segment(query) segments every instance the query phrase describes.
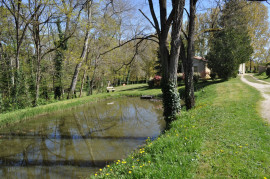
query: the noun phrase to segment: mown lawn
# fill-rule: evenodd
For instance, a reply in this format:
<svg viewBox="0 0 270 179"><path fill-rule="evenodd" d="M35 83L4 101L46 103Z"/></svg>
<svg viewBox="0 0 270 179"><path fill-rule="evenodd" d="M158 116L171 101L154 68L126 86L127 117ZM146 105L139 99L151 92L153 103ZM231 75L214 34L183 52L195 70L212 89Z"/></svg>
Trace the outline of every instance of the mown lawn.
<svg viewBox="0 0 270 179"><path fill-rule="evenodd" d="M259 101L261 98L259 92L243 83L238 79L234 79L229 81L208 86L202 89L196 93L197 99L196 108L188 112L183 112L176 121L172 123L170 130L166 132L157 139L152 142L149 138L145 147L138 150L125 159L119 160L90 177L105 178L263 178L270 178L270 129L269 125L265 120L261 118L256 109Z"/></svg>
<svg viewBox="0 0 270 179"><path fill-rule="evenodd" d="M254 76L259 79L262 80L267 81L265 82L270 82L270 78L267 76L265 72L261 74L255 74Z"/></svg>

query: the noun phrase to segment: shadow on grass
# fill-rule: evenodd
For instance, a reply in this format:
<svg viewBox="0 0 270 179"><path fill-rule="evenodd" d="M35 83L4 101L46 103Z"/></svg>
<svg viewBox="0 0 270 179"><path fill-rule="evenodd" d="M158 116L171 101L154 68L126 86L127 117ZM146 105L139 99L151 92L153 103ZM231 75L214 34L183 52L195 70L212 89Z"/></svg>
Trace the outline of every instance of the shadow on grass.
<svg viewBox="0 0 270 179"><path fill-rule="evenodd" d="M151 89L152 88L150 88L147 86L140 86L142 87L138 87L126 89L120 90L122 89L118 90L123 92L124 91L132 91L136 90L139 91L143 91Z"/></svg>
<svg viewBox="0 0 270 179"><path fill-rule="evenodd" d="M203 81L196 83L194 83L194 92L196 92L210 85L221 83L227 80L223 80L219 79L220 80L216 80L212 81L214 80ZM181 88L180 90L179 88L180 97L183 101L185 98L185 88Z"/></svg>

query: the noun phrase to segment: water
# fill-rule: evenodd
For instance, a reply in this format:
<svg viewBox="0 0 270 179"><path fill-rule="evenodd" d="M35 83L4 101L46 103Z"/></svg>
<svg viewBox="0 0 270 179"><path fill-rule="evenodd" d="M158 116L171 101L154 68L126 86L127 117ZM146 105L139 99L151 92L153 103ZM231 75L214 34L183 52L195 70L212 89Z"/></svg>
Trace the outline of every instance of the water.
<svg viewBox="0 0 270 179"><path fill-rule="evenodd" d="M86 177L113 161L123 158L129 154L135 149L144 144L147 137L154 137L158 136L165 126L165 122L162 117L162 110L161 103L135 98L121 98L95 103L85 105L68 110L60 111L47 115L37 117L15 126L0 130L0 178L75 178Z"/></svg>

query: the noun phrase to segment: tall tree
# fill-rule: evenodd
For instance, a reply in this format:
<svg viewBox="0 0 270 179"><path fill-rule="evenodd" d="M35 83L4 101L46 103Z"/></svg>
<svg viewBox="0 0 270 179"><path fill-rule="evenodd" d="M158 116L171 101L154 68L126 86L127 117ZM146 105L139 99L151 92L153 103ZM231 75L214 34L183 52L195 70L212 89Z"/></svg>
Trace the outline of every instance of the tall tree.
<svg viewBox="0 0 270 179"><path fill-rule="evenodd" d="M187 42L187 58L182 58L183 68L184 66L185 82L185 103L187 110L191 109L195 104L194 90L193 77L193 66L194 46L195 26L196 6L197 0L190 0L190 7L188 31Z"/></svg>
<svg viewBox="0 0 270 179"><path fill-rule="evenodd" d="M172 0L172 10L169 16L167 18L167 0L159 0L160 16L160 24L158 21L154 9L152 0L148 0L151 14L155 24L152 23L157 33L159 41L159 50L162 66L162 91L163 95L164 115L166 120L169 125L172 120L174 120L176 116L181 110L179 94L177 90L177 77L178 61L179 57L181 40L180 37L185 0ZM171 37L171 41L170 48L169 50L168 39L169 29L172 24Z"/></svg>
<svg viewBox="0 0 270 179"><path fill-rule="evenodd" d="M67 97L68 99L72 97L75 90L78 78L78 76L80 69L82 65L82 64L86 58L89 45L90 33L91 26L92 12L92 0L87 0L86 4L85 2L85 6L87 13L87 21L85 35L84 43L83 48L79 59L79 63L76 66L74 72L71 84L69 90L68 97Z"/></svg>

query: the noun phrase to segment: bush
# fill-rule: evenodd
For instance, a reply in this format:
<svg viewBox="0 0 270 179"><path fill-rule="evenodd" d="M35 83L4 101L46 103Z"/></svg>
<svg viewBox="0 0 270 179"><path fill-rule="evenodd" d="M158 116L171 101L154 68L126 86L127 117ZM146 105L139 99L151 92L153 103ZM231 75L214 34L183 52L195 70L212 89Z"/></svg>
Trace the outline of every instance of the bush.
<svg viewBox="0 0 270 179"><path fill-rule="evenodd" d="M152 80L148 81L148 84L149 88L160 87L161 83L161 76L156 75Z"/></svg>
<svg viewBox="0 0 270 179"><path fill-rule="evenodd" d="M217 79L216 78L216 72L215 74L214 72L210 74L210 78L213 80Z"/></svg>
<svg viewBox="0 0 270 179"><path fill-rule="evenodd" d="M154 80L152 79L153 80L149 80L148 83L149 88L154 88Z"/></svg>
<svg viewBox="0 0 270 179"><path fill-rule="evenodd" d="M156 74L153 80L154 82L154 86L156 87L160 87L161 81L161 76L157 75Z"/></svg>
<svg viewBox="0 0 270 179"><path fill-rule="evenodd" d="M198 83L199 80L201 75L199 74L201 73L194 73L193 75L193 79L195 83Z"/></svg>
<svg viewBox="0 0 270 179"><path fill-rule="evenodd" d="M266 72L266 74L269 78L270 76L270 67L267 67Z"/></svg>

